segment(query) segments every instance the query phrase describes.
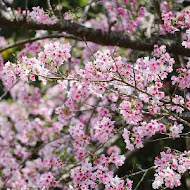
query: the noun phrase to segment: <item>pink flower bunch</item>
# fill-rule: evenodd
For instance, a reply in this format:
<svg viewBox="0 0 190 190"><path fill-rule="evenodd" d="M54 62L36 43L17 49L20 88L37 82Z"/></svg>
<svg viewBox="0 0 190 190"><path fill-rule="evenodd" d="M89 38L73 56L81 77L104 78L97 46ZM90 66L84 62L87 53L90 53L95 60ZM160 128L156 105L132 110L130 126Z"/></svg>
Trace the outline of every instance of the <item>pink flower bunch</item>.
<svg viewBox="0 0 190 190"><path fill-rule="evenodd" d="M163 26L162 24L161 32L162 34L171 33L173 34L174 33L179 30L178 28L174 27L172 21L176 18L174 18L172 13L171 11L169 12L163 11L162 14L162 19L164 22Z"/></svg>
<svg viewBox="0 0 190 190"><path fill-rule="evenodd" d="M85 136L84 127L83 123L82 123L78 121L74 121L73 125L70 125L69 130L69 132L73 139L74 139L73 146L75 149L78 148L83 147L81 148L85 148L88 145L90 141L90 137L86 135Z"/></svg>
<svg viewBox="0 0 190 190"><path fill-rule="evenodd" d="M112 75L112 72L109 71L111 71L115 68L114 65L114 61L111 57L111 54L109 50L101 52L101 51L96 52L94 56L95 58L94 62L89 62L85 64L85 68L83 71L82 68L79 72L79 73L84 79L87 83L90 80L98 81L99 80L107 80L111 79Z"/></svg>
<svg viewBox="0 0 190 190"><path fill-rule="evenodd" d="M186 66L187 67L182 67L178 69L177 68L178 76L172 76L172 82L173 86L175 84L179 84L179 87L182 89L189 88L190 86L190 62L189 60Z"/></svg>
<svg viewBox="0 0 190 190"><path fill-rule="evenodd" d="M72 100L77 103L85 101L87 99L89 95L88 89L88 85L84 84L79 83L81 82L71 81L70 84L70 90L68 94L69 97L72 97Z"/></svg>
<svg viewBox="0 0 190 190"><path fill-rule="evenodd" d="M44 190L50 187L55 187L59 184L58 183L55 179L53 175L52 176L51 172L49 172L41 175L38 183L40 184L38 186L42 189Z"/></svg>
<svg viewBox="0 0 190 190"><path fill-rule="evenodd" d="M180 136L180 132L181 134L184 127L183 124L179 124L176 122L174 122L174 123L169 129L170 132L169 133L170 136L174 138L175 138Z"/></svg>
<svg viewBox="0 0 190 190"><path fill-rule="evenodd" d="M154 54L153 52L154 57L152 58L150 58L146 57L142 59L142 58L137 59L137 65L139 70L142 69L141 73L142 72L149 82L152 81L159 81L159 76L162 80L165 79L167 77L168 73L171 73L173 69L174 59L166 52L166 48L167 47L163 46L158 47L156 44L154 47ZM151 76L150 74L151 72Z"/></svg>
<svg viewBox="0 0 190 190"><path fill-rule="evenodd" d="M126 144L126 148L130 150L133 150L135 147L136 145L136 148L142 148L143 146L143 141L144 141L146 137L151 137L157 133L164 133L174 138L179 137L180 133L182 133L183 127L183 125L176 122L172 123L174 124L169 123L166 125L163 124L158 122L157 120L151 120L149 123L145 122L141 122L141 123L139 126L133 127L132 131L129 130L125 128L122 137L123 135L124 140Z"/></svg>
<svg viewBox="0 0 190 190"><path fill-rule="evenodd" d="M101 143L105 143L108 139L114 135L113 128L114 130L114 122L109 119L111 118L104 117L103 118L99 118L101 119L95 124L94 129L94 138L101 142Z"/></svg>
<svg viewBox="0 0 190 190"><path fill-rule="evenodd" d="M164 152L162 152L160 153L161 157L162 158L156 157L155 162L155 166L157 167L155 177L155 179L152 185L153 187L153 189L159 189L159 188L164 186L167 188L174 189L172 188L177 187L181 185L181 180L180 182L181 176L181 175L190 169L190 153L185 151L184 153L177 152L175 151L171 151L169 148L166 153Z"/></svg>
<svg viewBox="0 0 190 190"><path fill-rule="evenodd" d="M160 29L162 34L172 33L172 34L176 32L177 31L184 30L185 28L185 33L182 33L182 35L185 34L186 38L187 39L183 40L182 45L183 46L186 48L190 48L190 23L189 25L190 17L190 12L189 10L185 10L180 13L176 14L173 14L172 11L166 10L165 9L162 13L162 19L164 23L163 24Z"/></svg>
<svg viewBox="0 0 190 190"><path fill-rule="evenodd" d="M179 95L175 94L172 98L172 102L175 104L171 105L167 105L167 109L171 109L172 111L176 111L176 113L178 113L183 114L181 113L185 110L183 109L185 108L181 107L185 105L185 101L183 97Z"/></svg>
<svg viewBox="0 0 190 190"><path fill-rule="evenodd" d="M186 28L184 29L189 29L190 27L190 22L189 24L190 18L190 10L183 10L179 15L179 17L177 21L177 26L182 28L182 29Z"/></svg>
<svg viewBox="0 0 190 190"><path fill-rule="evenodd" d="M55 70L59 67L69 58L70 58L70 51L71 47L70 44L66 44L62 45L57 42L53 42L55 43L46 44L44 48L44 51L39 53L38 54L37 58L35 57L29 58L25 56L23 56L21 60L18 61L18 64L14 64L10 62L5 63L5 65L1 74L2 74L2 79L5 86L5 87L9 87L13 85L16 81L17 77L21 80L25 82L29 80L34 81L36 81L36 77L34 76L38 76L38 79L42 81L45 85L46 84L46 80L49 73ZM34 47L38 47L38 45Z"/></svg>
<svg viewBox="0 0 190 190"><path fill-rule="evenodd" d="M113 153L112 152L111 157L107 157L103 154L94 160L93 164L86 160L82 162L81 166L77 168L71 170L71 176L73 180L73 188L76 189L82 189L80 188L86 189L86 190L90 188L94 189L98 189L100 183L105 185L105 190L123 190L125 189L130 190L132 186L132 181L128 179L127 178L127 183L125 184L124 180L122 180L117 176L114 177L112 172L108 169L110 163L114 163L117 166L121 166L124 162L124 156Z"/></svg>
<svg viewBox="0 0 190 190"><path fill-rule="evenodd" d="M117 22L113 27L114 30L123 30L127 32L128 33L134 33L136 30L138 26L142 24L142 18L146 17L145 16L146 9L144 6L140 6L139 2L135 0L133 1L128 1L124 2L114 1L104 1L105 6L107 10L111 20L110 22L117 21Z"/></svg>
<svg viewBox="0 0 190 190"><path fill-rule="evenodd" d="M29 106L31 106L33 104L38 103L41 98L41 96L40 89L37 87L32 86L27 83L19 82L11 91L12 98L16 100L16 99Z"/></svg>
<svg viewBox="0 0 190 190"><path fill-rule="evenodd" d="M30 43L25 44L25 47L22 51L21 50L17 56L18 60L22 61L21 60L23 59L21 58L28 55L35 56L36 56L36 52L37 54L41 49L41 43L37 42L33 42L33 43L30 44Z"/></svg>
<svg viewBox="0 0 190 190"><path fill-rule="evenodd" d="M74 112L75 108L76 110L76 105L74 101L72 99L68 99L65 103L65 104L60 107L57 107L56 110L55 110L58 115L58 120L63 123L67 123L68 120L73 116Z"/></svg>
<svg viewBox="0 0 190 190"><path fill-rule="evenodd" d="M2 79L4 84L6 88L11 87L16 81L18 76L23 82L28 81L28 79L35 81L35 75L37 75L39 79L45 83L47 82L45 81L43 76L47 76L48 72L49 72L39 60L35 58L31 58L23 57L22 62L17 63L19 64L14 64L10 62L5 63L5 65L2 72Z"/></svg>
<svg viewBox="0 0 190 190"><path fill-rule="evenodd" d="M38 55L38 59L42 62L48 64L51 69L52 65L54 67L59 67L72 56L70 55L71 45L69 43L65 44L61 44L58 42L53 42L55 43L51 43L45 44L44 49L44 51L39 53Z"/></svg>
<svg viewBox="0 0 190 190"><path fill-rule="evenodd" d="M131 125L135 125L142 120L142 115L141 110L143 106L144 105L140 102L136 100L133 100L129 101L126 100L122 101L122 102L119 107L120 111L120 112L123 116L126 122Z"/></svg>
<svg viewBox="0 0 190 190"><path fill-rule="evenodd" d="M16 65L10 62L7 62L3 68L3 70L1 72L1 78L5 87L5 88L9 88L10 87L16 83L16 75L14 71L14 70L16 67Z"/></svg>
<svg viewBox="0 0 190 190"><path fill-rule="evenodd" d="M50 17L43 9L44 8L40 8L38 5L38 7L34 7L31 9L34 9L30 12L29 13L28 15L32 21L33 21L44 24L55 24L57 22L57 18L53 16Z"/></svg>
<svg viewBox="0 0 190 190"><path fill-rule="evenodd" d="M41 161L41 163L45 168L46 166L48 170L49 169L52 167L63 169L64 164L63 163L59 158L53 157L49 157L51 158L46 158Z"/></svg>

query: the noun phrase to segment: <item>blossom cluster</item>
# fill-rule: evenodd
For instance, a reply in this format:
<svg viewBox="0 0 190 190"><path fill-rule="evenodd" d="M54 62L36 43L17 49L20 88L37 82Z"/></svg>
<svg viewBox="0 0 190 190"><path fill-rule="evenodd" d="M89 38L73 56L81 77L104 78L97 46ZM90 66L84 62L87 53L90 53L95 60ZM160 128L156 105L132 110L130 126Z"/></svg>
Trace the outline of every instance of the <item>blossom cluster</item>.
<svg viewBox="0 0 190 190"><path fill-rule="evenodd" d="M178 83L176 84L179 84L179 87L183 89L188 88L190 87L190 62L189 60L186 66L187 67L181 67L177 70L178 76L172 76L172 83L174 84Z"/></svg>
<svg viewBox="0 0 190 190"><path fill-rule="evenodd" d="M190 169L190 153L186 151L183 153L175 151L171 151L169 148L166 152L161 152L160 154L161 158L157 157L156 156L155 163L156 168L157 166L155 177L155 179L152 185L153 189L158 189L164 185L165 186L168 188L172 189L181 185L181 174L185 173L186 171Z"/></svg>
<svg viewBox="0 0 190 190"><path fill-rule="evenodd" d="M104 184L105 188L105 190L114 190L119 189L117 190L122 190L126 189L127 190L131 190L132 186L132 181L129 179L126 180L126 183L117 176L114 177L112 172L108 170L108 166L112 163L116 165L117 167L122 165L124 160L124 157L114 153L112 153L110 157L106 157L105 155L101 155L93 161L93 164L87 161L82 162L82 164L80 168L76 168L71 171L71 176L73 179L74 184L73 185L74 189L86 189L86 190L90 188L94 189L98 189L98 188L100 184Z"/></svg>
<svg viewBox="0 0 190 190"><path fill-rule="evenodd" d="M44 84L46 84L46 78L50 72L54 71L60 66L69 58L70 58L70 50L71 46L68 44L61 45L61 44L57 42L53 42L55 43L46 44L43 52L38 53L37 58L36 57L28 58L29 57L19 55L20 59L17 65L10 62L7 62L4 67L1 73L2 73L2 78L4 85L8 88L15 84L18 76L20 80L24 81L28 81L29 80L34 81L36 80L35 76L39 76L38 77L39 80L43 81ZM33 44L34 47L36 52L36 46L38 49L39 44ZM27 54L23 50L22 54ZM25 51L27 51L26 49L25 47ZM33 49L32 52L34 52ZM30 48L31 50L31 45Z"/></svg>
<svg viewBox="0 0 190 190"><path fill-rule="evenodd" d="M123 30L127 32L128 33L134 33L137 29L138 26L142 24L142 21L145 16L146 9L144 6L140 6L140 2L139 4L138 1L134 0L135 1L125 1L121 2L115 1L104 1L105 5L106 8L111 19L110 22L111 23L115 21L117 21L116 26L113 26L114 29L119 30Z"/></svg>
<svg viewBox="0 0 190 190"><path fill-rule="evenodd" d="M55 24L57 22L57 18L55 16L51 16L51 17L42 9L44 8L40 8L38 5L38 7L34 7L31 9L34 9L30 12L29 13L28 15L30 19L36 22L44 24Z"/></svg>
<svg viewBox="0 0 190 190"><path fill-rule="evenodd" d="M143 142L146 136L147 137L151 137L157 133L159 132L162 133L162 132L165 133L174 138L179 137L180 133L182 133L183 127L183 125L181 124L177 124L176 122L173 124L168 124L167 126L162 123L159 123L159 122L155 120L151 120L149 123L145 122L141 122L141 125L138 126L133 128L133 132L128 131L130 130L124 129L123 137L125 141L126 145L126 148L130 150L133 150L136 145L136 148L142 148L143 146Z"/></svg>
<svg viewBox="0 0 190 190"><path fill-rule="evenodd" d="M78 69L78 64L73 64L71 73L60 76L60 67L71 57L70 52L71 47L70 44L62 44L58 42L54 42L45 45L43 49L39 44L27 45L17 64L6 62L2 72L2 79L5 86L9 87L15 83L18 78L20 80L10 91L12 98L15 102L10 105L6 103L1 103L1 110L9 106L9 111L5 112L2 117L2 122L5 124L1 127L2 137L8 134L9 138L4 142L2 141L4 147L1 156L2 162L1 166L4 178L10 178L8 185L13 188L19 188L24 185L29 187L40 188L50 188L56 186L64 187L57 179L58 174L64 169L65 164L61 160L68 160L69 164L74 165L73 159L80 164L75 166L70 170L72 181L71 185L73 189L87 188L98 189L100 185L104 185L106 189L131 189L133 183L129 179L124 180L115 175L109 168L114 164L116 168L122 166L125 159L124 155L120 155L118 147L109 150L107 155L98 152L97 148L92 145L97 144L104 145L110 140L115 138L115 135L122 134L126 147L130 152L135 148L142 148L144 140L155 135L157 133L162 133L172 138L179 137L182 132L184 126L176 121L175 118L168 118L165 123L156 119L150 119L144 121L145 113L151 116L155 116L163 111L167 114L169 112L183 113L184 109L182 108L189 99L178 95L172 96L172 102L163 103L167 97L163 90L163 85L162 80L166 79L173 70L174 59L166 52L166 46L155 46L151 57L143 57L138 59L133 65L121 57L113 57L111 50L99 51L94 54L94 60L90 62L86 62L83 69ZM32 86L30 82L38 79L47 82L53 76L58 77L56 85L50 88L45 88L45 94L37 87ZM33 148L42 142L48 143L37 152L42 158L31 161L25 161L32 156L29 148L21 146L19 142ZM5 151L7 146L14 146L14 153ZM24 168L20 172L19 168L21 163L19 159L26 163ZM121 119L121 123L114 121L115 112ZM7 117L14 109L18 110L13 114L11 114L11 123ZM8 156L13 164L8 164L4 159ZM17 184L15 180L20 180L22 173L24 174L23 180ZM11 144L13 140L16 144ZM40 168L35 167L40 164ZM17 154L17 158L13 157ZM14 169L15 172L10 172ZM43 51L39 52L41 48ZM26 57L33 55L33 57Z"/></svg>
<svg viewBox="0 0 190 190"><path fill-rule="evenodd" d="M160 32L164 35L168 33L170 33L174 34L176 32L181 30L185 30L185 38L182 43L182 45L186 48L190 48L190 33L189 29L190 27L189 23L190 19L190 12L189 10L185 10L178 14L176 13L172 13L172 11L168 10L163 10L162 15L162 19L163 23L160 30L162 31Z"/></svg>

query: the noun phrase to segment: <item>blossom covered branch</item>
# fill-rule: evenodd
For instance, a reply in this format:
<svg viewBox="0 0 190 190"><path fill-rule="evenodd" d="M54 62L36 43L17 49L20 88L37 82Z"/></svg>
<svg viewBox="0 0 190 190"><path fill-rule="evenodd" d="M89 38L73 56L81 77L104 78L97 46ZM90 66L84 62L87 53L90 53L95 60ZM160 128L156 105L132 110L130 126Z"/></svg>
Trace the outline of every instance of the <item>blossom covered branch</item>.
<svg viewBox="0 0 190 190"><path fill-rule="evenodd" d="M155 4L160 18L155 18L152 9L156 7L154 3L149 5L144 1L131 0L114 1L104 0L95 2L103 3L92 11L94 5L91 1L81 8L85 13L79 18L74 14L78 8L74 11L64 12L64 6L47 1L50 13L39 7L35 7L24 9L11 9L11 0L3 0L4 4L0 4L2 8L0 23L3 32L4 27L24 28L34 30L33 38L12 43L12 37L0 36L0 44L2 55L0 59L0 77L3 87L0 102L0 189L21 189L25 190L32 189L96 190L100 189L111 190L136 190L143 185L147 175L153 171L151 189L168 188L172 189L181 186L182 178L190 169L190 152L187 147L179 147L189 138L190 92L190 61L189 57L190 45L189 29L190 11L186 10L177 11L182 7L181 2L177 1L170 4L166 1ZM146 160L149 166L135 167L145 155L143 151L146 147L151 161ZM170 143L170 148L166 147L168 138L181 143ZM133 50L146 51L138 55ZM148 150L154 144L158 146L154 149ZM57 34L51 33L53 31L66 32ZM95 11L98 18L91 17ZM179 41L175 42L177 36ZM84 9L87 5L89 9Z"/></svg>
<svg viewBox="0 0 190 190"><path fill-rule="evenodd" d="M117 46L134 50L145 51L152 51L154 46L154 39L145 39L144 42L138 40L134 40L128 35L124 35L119 32L114 31L108 32L104 31L100 29L88 28L82 25L75 23L72 22L68 20L63 20L58 22L54 24L40 24L29 21L24 20L26 19L14 20L9 20L1 16L0 19L0 27L18 28L22 28L34 30L41 30L56 31L65 32L70 35L74 35L69 37L72 39L73 38L83 41L85 36L86 41L93 42L101 45L108 46ZM167 45L167 51L170 53L177 54L185 56L190 56L190 51L179 44L175 42L174 41L171 45Z"/></svg>

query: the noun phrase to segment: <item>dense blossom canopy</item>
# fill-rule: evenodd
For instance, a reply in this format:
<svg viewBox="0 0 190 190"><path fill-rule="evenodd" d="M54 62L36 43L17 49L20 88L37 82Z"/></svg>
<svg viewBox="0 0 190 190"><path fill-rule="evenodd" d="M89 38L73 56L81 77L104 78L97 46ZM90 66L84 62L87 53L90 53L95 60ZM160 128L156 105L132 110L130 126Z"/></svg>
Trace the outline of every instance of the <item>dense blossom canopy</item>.
<svg viewBox="0 0 190 190"><path fill-rule="evenodd" d="M138 190L143 181L150 180L145 178L148 172L152 170L154 174L150 177L153 189L167 188L171 189L181 186L188 177L182 179L190 171L190 151L188 147L178 150L174 147L166 147L163 143L149 168L139 166L134 170L129 170L124 173L120 172L121 167L125 169L129 161L130 154L140 157L139 150L145 148L147 144L164 142L170 138L175 145L175 140L180 139L189 143L190 111L190 9L183 0L154 0L150 1L142 0L110 0L88 1L80 7L71 10L65 10L65 4L58 1L57 4L47 0L47 5L28 7L26 0L25 7L15 7L15 0L4 0L0 5L0 24L2 36L0 36L0 78L2 82L3 88L0 104L0 189L26 190L33 189L96 190L100 189L111 190ZM13 36L7 36L3 31L7 28L23 28L33 30L30 38L23 40L25 35L13 42ZM140 174L142 178L132 179ZM186 188L190 188L189 183Z"/></svg>

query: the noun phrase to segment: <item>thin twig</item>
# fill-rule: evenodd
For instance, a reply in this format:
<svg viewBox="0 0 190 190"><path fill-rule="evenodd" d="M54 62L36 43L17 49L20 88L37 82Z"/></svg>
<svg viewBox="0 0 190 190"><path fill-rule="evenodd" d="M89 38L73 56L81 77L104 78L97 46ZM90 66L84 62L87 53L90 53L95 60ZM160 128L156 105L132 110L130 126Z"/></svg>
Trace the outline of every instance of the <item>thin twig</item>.
<svg viewBox="0 0 190 190"><path fill-rule="evenodd" d="M18 79L10 88L1 95L0 100L2 100L8 93L19 81Z"/></svg>
<svg viewBox="0 0 190 190"><path fill-rule="evenodd" d="M83 38L84 38L84 41L87 47L90 51L92 56L94 59L95 61L96 59L91 49L88 45L86 39L85 35Z"/></svg>
<svg viewBox="0 0 190 190"><path fill-rule="evenodd" d="M2 52L7 50L8 49L19 46L20 45L27 44L25 43L30 43L36 41L47 39L54 38L68 38L70 39L83 40L77 37L72 35L62 34L51 34L53 35L49 35L38 37L36 37L24 40L11 44L4 48L0 49L0 53L2 53Z"/></svg>
<svg viewBox="0 0 190 190"><path fill-rule="evenodd" d="M125 179L129 177L133 177L133 176L141 174L149 171L157 169L156 168L156 166L153 166L147 169L142 170L134 173L123 176L122 179Z"/></svg>
<svg viewBox="0 0 190 190"><path fill-rule="evenodd" d="M48 7L52 15L56 17L52 7L51 4L50 0L47 0Z"/></svg>
<svg viewBox="0 0 190 190"><path fill-rule="evenodd" d="M134 190L138 190L138 188L144 179L148 171L149 170L146 170L143 175L141 179L138 183Z"/></svg>

